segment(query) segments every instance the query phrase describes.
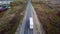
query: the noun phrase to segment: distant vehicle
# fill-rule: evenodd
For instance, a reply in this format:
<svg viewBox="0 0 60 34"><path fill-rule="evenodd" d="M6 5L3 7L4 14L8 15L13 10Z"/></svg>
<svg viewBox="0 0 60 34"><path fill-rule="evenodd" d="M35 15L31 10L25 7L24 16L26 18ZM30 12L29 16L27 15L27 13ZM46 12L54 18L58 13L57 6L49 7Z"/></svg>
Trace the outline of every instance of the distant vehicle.
<svg viewBox="0 0 60 34"><path fill-rule="evenodd" d="M9 5L7 4L2 4L4 5L0 5L0 12L6 11L9 7Z"/></svg>
<svg viewBox="0 0 60 34"><path fill-rule="evenodd" d="M1 7L0 8L0 12L6 11L8 9Z"/></svg>
<svg viewBox="0 0 60 34"><path fill-rule="evenodd" d="M30 22L30 29L33 29L33 18L31 17L29 18Z"/></svg>

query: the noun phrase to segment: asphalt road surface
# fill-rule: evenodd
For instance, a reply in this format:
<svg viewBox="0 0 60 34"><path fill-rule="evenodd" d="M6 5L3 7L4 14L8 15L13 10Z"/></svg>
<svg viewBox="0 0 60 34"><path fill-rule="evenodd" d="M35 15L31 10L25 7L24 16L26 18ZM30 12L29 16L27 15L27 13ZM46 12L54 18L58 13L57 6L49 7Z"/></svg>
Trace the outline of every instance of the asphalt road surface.
<svg viewBox="0 0 60 34"><path fill-rule="evenodd" d="M32 12L31 5L32 5L30 1L29 0L27 7L27 13L25 25L24 34L33 34L33 29L30 29L29 25L30 27L29 23L30 24L29 18L32 17L31 12Z"/></svg>
<svg viewBox="0 0 60 34"><path fill-rule="evenodd" d="M25 29L20 30L22 31L21 33L22 34L33 34L33 29L30 29L29 25L30 27L29 22L30 24L29 18L32 17L31 11L32 13L31 5L32 5L30 1L31 0L29 0L27 6L26 10L26 14L25 17L26 15L24 22L23 20L24 24L25 25L21 25L23 26L21 27ZM25 30L23 31L22 30Z"/></svg>

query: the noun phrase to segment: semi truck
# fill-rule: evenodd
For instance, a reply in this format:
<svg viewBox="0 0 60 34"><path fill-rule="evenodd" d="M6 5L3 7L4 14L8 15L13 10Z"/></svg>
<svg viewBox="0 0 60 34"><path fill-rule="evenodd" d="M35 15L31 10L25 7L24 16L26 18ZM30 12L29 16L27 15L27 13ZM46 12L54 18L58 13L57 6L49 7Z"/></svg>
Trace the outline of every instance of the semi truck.
<svg viewBox="0 0 60 34"><path fill-rule="evenodd" d="M31 17L29 18L30 22L30 29L33 29L33 18Z"/></svg>

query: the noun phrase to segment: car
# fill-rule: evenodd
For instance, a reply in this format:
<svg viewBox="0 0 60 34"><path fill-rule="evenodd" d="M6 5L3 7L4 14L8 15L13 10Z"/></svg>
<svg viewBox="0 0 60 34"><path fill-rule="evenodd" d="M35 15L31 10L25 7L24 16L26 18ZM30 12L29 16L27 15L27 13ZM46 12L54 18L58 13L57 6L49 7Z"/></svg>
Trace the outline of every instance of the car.
<svg viewBox="0 0 60 34"><path fill-rule="evenodd" d="M30 22L30 29L33 29L33 18L31 17L29 18Z"/></svg>
<svg viewBox="0 0 60 34"><path fill-rule="evenodd" d="M6 8L0 7L0 12L7 10Z"/></svg>
<svg viewBox="0 0 60 34"><path fill-rule="evenodd" d="M8 9L9 5L7 4L2 4L4 5L0 5L0 12L6 11Z"/></svg>

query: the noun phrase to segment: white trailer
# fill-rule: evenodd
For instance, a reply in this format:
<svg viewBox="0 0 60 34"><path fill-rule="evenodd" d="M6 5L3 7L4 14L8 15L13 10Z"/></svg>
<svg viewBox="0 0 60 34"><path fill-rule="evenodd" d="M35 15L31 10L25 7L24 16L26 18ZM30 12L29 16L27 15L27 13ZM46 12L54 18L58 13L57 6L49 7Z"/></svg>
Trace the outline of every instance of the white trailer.
<svg viewBox="0 0 60 34"><path fill-rule="evenodd" d="M33 29L33 18L31 17L29 18L30 22L30 29Z"/></svg>

